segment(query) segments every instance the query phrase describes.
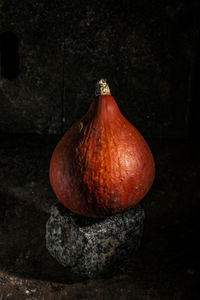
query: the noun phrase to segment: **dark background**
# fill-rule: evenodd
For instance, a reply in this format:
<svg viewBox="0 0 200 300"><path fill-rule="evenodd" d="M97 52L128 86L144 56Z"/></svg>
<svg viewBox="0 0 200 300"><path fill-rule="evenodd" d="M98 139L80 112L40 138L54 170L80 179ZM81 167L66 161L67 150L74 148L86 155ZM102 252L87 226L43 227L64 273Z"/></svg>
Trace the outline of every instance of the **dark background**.
<svg viewBox="0 0 200 300"><path fill-rule="evenodd" d="M1 138L0 161L0 296L12 299L25 299L26 295L42 299L87 299L199 299L198 287L200 271L198 242L200 229L198 219L200 195L198 174L200 165L199 153L200 69L200 29L198 20L200 15L200 2L179 0L149 1L145 0L87 1L70 0L66 1L42 1L0 0L0 134ZM63 133L86 112L93 98L96 80L106 77L112 93L125 117L138 128L150 145L156 161L156 179L151 191L142 202L146 212L146 224L142 245L137 254L127 258L127 262L117 273L111 274L106 278L75 283L70 283L70 275L50 257L45 248L45 224L49 216L50 206L57 201L50 187L48 177L48 166L53 149Z"/></svg>

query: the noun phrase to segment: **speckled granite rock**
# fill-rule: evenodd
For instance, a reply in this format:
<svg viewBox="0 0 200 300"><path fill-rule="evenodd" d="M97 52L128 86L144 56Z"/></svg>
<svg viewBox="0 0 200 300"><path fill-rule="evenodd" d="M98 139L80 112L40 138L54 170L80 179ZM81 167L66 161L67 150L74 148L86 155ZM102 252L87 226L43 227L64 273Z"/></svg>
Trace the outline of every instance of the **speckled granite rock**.
<svg viewBox="0 0 200 300"><path fill-rule="evenodd" d="M46 225L46 245L49 252L59 263L65 267L74 275L86 278L93 278L105 272L123 261L129 254L137 249L140 243L143 230L144 211L139 204L125 213L109 217L105 219L96 219L83 217L75 214L66 209L63 205L59 204L51 207L51 215Z"/></svg>

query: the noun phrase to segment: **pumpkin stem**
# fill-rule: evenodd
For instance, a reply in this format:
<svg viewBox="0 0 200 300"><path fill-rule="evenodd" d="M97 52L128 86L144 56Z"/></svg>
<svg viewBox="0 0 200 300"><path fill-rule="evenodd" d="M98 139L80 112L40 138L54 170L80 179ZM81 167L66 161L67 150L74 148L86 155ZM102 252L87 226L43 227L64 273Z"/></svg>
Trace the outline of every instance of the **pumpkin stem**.
<svg viewBox="0 0 200 300"><path fill-rule="evenodd" d="M111 95L110 89L108 83L107 85L106 79L101 79L97 82L96 87L95 94L96 96L103 95Z"/></svg>

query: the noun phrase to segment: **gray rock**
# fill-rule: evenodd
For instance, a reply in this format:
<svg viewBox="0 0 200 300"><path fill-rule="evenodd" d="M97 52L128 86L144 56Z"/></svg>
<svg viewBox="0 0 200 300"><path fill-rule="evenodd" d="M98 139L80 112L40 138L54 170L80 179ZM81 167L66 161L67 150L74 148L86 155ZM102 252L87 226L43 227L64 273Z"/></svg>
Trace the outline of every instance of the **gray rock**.
<svg viewBox="0 0 200 300"><path fill-rule="evenodd" d="M72 275L79 276L83 278L93 278L117 266L124 261L125 258L138 248L142 235L143 229L144 211L139 204L122 214L120 214L103 219L89 218L80 216L73 213L60 204L51 207L51 215L46 225L46 246L51 255L62 265L67 268Z"/></svg>

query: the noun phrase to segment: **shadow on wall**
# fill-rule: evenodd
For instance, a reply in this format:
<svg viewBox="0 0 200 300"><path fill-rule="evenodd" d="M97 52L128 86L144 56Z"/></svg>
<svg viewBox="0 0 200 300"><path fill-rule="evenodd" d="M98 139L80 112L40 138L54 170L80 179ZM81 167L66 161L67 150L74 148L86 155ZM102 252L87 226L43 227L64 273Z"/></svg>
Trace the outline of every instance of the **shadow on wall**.
<svg viewBox="0 0 200 300"><path fill-rule="evenodd" d="M0 257L3 258L0 262L0 269L10 274L19 276L23 278L28 278L46 280L50 280L60 282L64 279L65 283L70 282L70 278L67 278L67 271L55 261L50 255L46 249L45 240L45 227L48 216L44 211L38 209L32 204L26 204L23 200L14 198L4 194L0 194L0 229L1 243L4 247L0 247Z"/></svg>
<svg viewBox="0 0 200 300"><path fill-rule="evenodd" d="M19 73L20 57L19 58L18 48L19 42L18 38L14 33L10 32L5 32L0 35L0 42L1 62L1 77L7 79L12 80L16 79Z"/></svg>
<svg viewBox="0 0 200 300"><path fill-rule="evenodd" d="M192 139L199 138L200 117L199 119L200 105L200 31L197 40L197 44L195 56L194 69L192 84L192 99L190 107L189 122L189 137Z"/></svg>

